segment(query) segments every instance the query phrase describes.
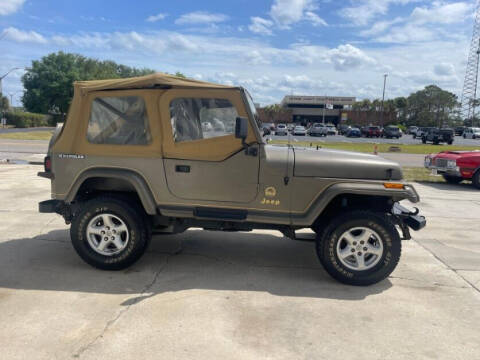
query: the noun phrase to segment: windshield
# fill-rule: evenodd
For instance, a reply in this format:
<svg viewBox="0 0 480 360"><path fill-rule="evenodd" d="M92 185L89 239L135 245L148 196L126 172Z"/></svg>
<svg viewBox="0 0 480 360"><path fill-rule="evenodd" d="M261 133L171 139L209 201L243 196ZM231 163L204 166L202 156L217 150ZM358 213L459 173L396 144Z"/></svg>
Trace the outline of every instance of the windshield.
<svg viewBox="0 0 480 360"><path fill-rule="evenodd" d="M253 100L249 92L245 89L243 89L246 95L247 100L250 110L253 115L258 128L261 128L261 123L259 119L258 114L255 107Z"/></svg>

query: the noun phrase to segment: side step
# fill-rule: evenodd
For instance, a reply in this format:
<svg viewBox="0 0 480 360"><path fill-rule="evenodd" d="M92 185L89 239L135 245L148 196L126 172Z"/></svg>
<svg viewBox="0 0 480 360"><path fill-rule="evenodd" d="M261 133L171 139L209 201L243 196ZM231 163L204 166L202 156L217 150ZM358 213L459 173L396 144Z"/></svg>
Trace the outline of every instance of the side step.
<svg viewBox="0 0 480 360"><path fill-rule="evenodd" d="M304 233L296 234L295 230L294 230L290 228L286 228L281 230L282 234L286 237L296 241L314 242L316 238L316 233Z"/></svg>

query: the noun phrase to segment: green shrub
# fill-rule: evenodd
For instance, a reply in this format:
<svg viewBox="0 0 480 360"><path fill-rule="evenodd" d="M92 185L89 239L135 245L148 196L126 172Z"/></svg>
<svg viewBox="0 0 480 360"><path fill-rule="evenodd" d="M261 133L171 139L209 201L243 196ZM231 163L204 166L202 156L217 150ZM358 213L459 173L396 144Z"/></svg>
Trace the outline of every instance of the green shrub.
<svg viewBox="0 0 480 360"><path fill-rule="evenodd" d="M48 126L52 126L51 117L47 115L33 113L23 112L8 112L4 114L7 121L7 125L12 125L19 128L38 127Z"/></svg>

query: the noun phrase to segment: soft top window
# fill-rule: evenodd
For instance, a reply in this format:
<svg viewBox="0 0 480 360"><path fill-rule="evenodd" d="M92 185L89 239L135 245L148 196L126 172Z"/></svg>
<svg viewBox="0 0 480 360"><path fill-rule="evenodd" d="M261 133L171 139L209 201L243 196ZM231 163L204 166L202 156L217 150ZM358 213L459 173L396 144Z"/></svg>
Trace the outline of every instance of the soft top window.
<svg viewBox="0 0 480 360"><path fill-rule="evenodd" d="M126 96L122 97L99 97L93 100L91 109L91 113L87 133L87 138L90 143L98 144L144 145L150 143L150 133L149 129L145 103L143 98L135 96Z"/></svg>

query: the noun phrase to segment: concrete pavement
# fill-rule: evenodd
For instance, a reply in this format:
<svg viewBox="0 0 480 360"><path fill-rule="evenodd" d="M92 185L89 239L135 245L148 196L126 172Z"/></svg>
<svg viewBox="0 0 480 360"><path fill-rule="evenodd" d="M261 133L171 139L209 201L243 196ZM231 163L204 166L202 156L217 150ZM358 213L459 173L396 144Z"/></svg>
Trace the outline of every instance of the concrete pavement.
<svg viewBox="0 0 480 360"><path fill-rule="evenodd" d="M120 272L106 272L93 269L78 258L69 242L68 228L59 216L37 213L37 202L49 198L49 181L35 176L38 166L0 165L0 346L3 359L95 359L104 358L127 359L323 359L472 359L478 357L480 329L480 251L478 239L480 228L480 192L467 185L418 185L417 189L422 197L419 207L428 217L428 228L414 234L415 240L403 242L402 258L398 267L389 279L371 287L353 287L342 285L329 278L316 259L313 243L290 241L277 232L227 233L192 230L180 235L155 237L147 253L135 266Z"/></svg>

